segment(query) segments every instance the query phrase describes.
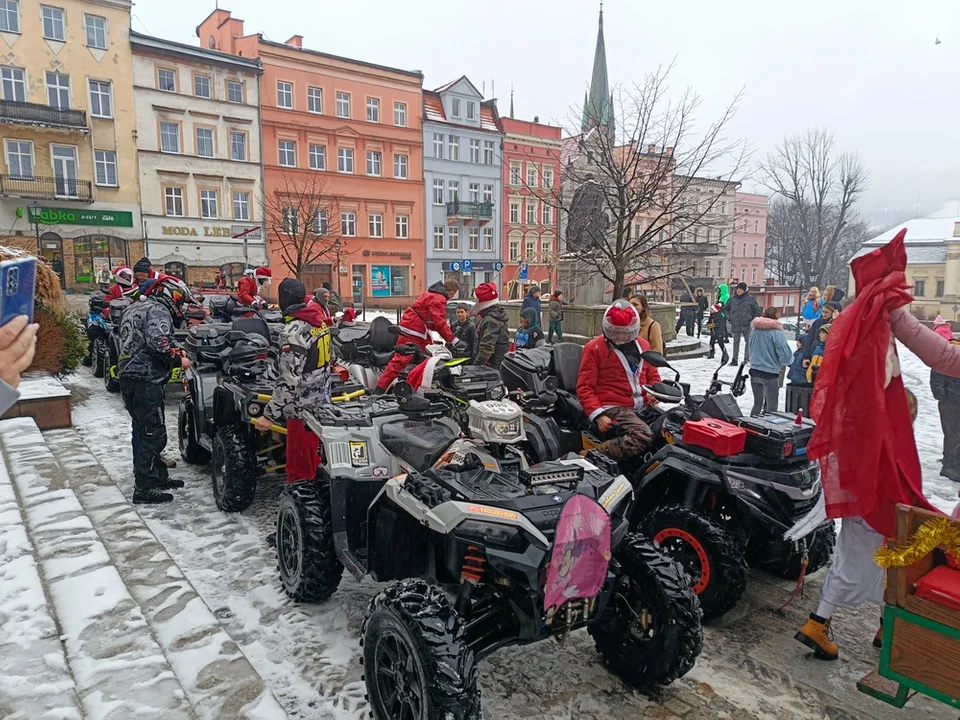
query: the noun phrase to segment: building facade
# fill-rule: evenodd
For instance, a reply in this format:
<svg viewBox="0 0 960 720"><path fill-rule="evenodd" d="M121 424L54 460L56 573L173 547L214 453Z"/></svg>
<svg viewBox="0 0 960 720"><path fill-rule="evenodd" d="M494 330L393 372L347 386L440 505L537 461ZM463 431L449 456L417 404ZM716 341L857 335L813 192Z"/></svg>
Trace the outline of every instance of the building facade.
<svg viewBox="0 0 960 720"><path fill-rule="evenodd" d="M282 43L270 42L258 34L244 35L243 21L232 17L229 11L217 9L196 28L203 46L246 58L259 58L263 67L261 101L265 209L269 259L275 281L297 274L311 288L327 280L349 301L352 292L354 303L370 303L385 307L404 306L426 288L421 73L395 69L306 49L299 34Z"/></svg>
<svg viewBox="0 0 960 720"><path fill-rule="evenodd" d="M142 250L136 157L129 0L67 0L46 6L32 0L6 0L0 18L0 46L5 50L0 79L0 131L3 152L0 156L0 223L5 229L1 242L38 252L58 273L64 286L83 290L108 277L110 268L137 260Z"/></svg>
<svg viewBox="0 0 960 720"><path fill-rule="evenodd" d="M676 182L684 183L685 191L680 206L684 214L695 218L700 212L698 221L691 227L677 233L669 259L670 264L678 274L671 283L672 300L679 300L688 286L692 291L695 286L702 286L710 293L716 284L726 282L730 268L729 258L734 237L735 203L737 182L707 178L676 176Z"/></svg>
<svg viewBox="0 0 960 720"><path fill-rule="evenodd" d="M761 195L741 192L737 192L735 201L734 231L732 243L729 248L729 263L731 280L746 282L750 285L765 285L764 263L766 244L766 220L768 204L768 197Z"/></svg>
<svg viewBox="0 0 960 720"><path fill-rule="evenodd" d="M460 297L469 298L477 284L494 281L502 267L500 234L502 209L501 165L502 128L494 100L485 101L482 95L466 77L461 77L436 90L423 92L423 111L424 181L427 234L426 263L428 284L439 280L453 279L460 283Z"/></svg>
<svg viewBox="0 0 960 720"><path fill-rule="evenodd" d="M525 285L538 285L546 293L557 287L557 268L559 260L560 216L559 195L562 145L560 127L520 120L511 117L501 119L504 130L503 153L503 252L504 264L502 276L504 296L513 299L522 298Z"/></svg>
<svg viewBox="0 0 960 720"><path fill-rule="evenodd" d="M261 265L268 262L263 232L259 99L259 61L172 42L131 32L142 212L146 254L155 265L193 285L212 284L218 269L223 269L232 285L248 265Z"/></svg>

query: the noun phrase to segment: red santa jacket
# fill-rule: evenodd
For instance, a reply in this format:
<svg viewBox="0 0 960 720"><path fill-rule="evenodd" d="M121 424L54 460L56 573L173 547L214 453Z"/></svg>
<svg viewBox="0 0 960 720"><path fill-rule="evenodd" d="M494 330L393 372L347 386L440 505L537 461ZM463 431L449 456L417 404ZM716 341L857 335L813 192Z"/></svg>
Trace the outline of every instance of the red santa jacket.
<svg viewBox="0 0 960 720"><path fill-rule="evenodd" d="M239 302L243 305L250 306L258 305L258 288L256 280L252 277L245 275L239 279L237 286L237 293Z"/></svg>
<svg viewBox="0 0 960 720"><path fill-rule="evenodd" d="M108 288L104 295L104 299L107 304L112 300L123 298L125 292L133 290L133 288L125 288L118 283L115 283Z"/></svg>
<svg viewBox="0 0 960 720"><path fill-rule="evenodd" d="M604 337L600 336L588 342L583 350L577 384L577 395L586 413L592 421L605 410L615 407L622 407L634 410L642 408L645 402L640 387L661 381L658 369L647 363L641 362L636 372L631 371L628 360L622 352L610 345ZM651 345L645 340L638 337L637 342L641 352L649 350Z"/></svg>
<svg viewBox="0 0 960 720"><path fill-rule="evenodd" d="M418 297L414 304L403 313L400 322L400 327L404 335L410 336L426 341L429 336L429 331L437 331L445 341L452 342L455 337L448 324L446 313L448 298L446 290L442 283L438 282L430 286L427 292ZM404 344L410 341L409 336L406 340L400 335L397 340L398 344Z"/></svg>

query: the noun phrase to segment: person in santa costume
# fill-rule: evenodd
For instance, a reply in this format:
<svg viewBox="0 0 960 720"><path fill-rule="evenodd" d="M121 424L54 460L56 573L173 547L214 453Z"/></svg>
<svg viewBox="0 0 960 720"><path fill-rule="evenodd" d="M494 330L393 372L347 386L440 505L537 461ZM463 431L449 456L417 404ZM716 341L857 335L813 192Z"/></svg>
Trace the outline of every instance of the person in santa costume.
<svg viewBox="0 0 960 720"><path fill-rule="evenodd" d="M129 266L122 266L114 269L114 275L116 282L108 288L104 295L104 301L108 304L111 300L120 299L135 292L134 276L134 272Z"/></svg>
<svg viewBox="0 0 960 720"><path fill-rule="evenodd" d="M259 267L254 270L250 268L246 269L237 286L238 301L243 305L255 308L266 308L266 303L261 295L263 286L270 282L273 273L266 267Z"/></svg>
<svg viewBox="0 0 960 720"><path fill-rule="evenodd" d="M807 449L809 458L820 462L823 491L820 507L787 533L787 538L797 539L827 519L842 519L838 541L818 607L795 638L810 648L818 659L835 660L840 654L831 637L830 622L837 607L856 607L865 602L882 603L884 573L872 558L877 549L896 534L896 505L902 503L937 512L923 495L921 469L913 431L908 395L901 378L895 340L899 340L933 370L951 377L960 377L960 348L924 326L904 308L913 301L906 275L905 228L889 243L851 262L857 293L855 301L832 322L824 362L819 373L810 412L817 424ZM879 647L879 632L873 643Z"/></svg>
<svg viewBox="0 0 960 720"><path fill-rule="evenodd" d="M650 428L637 414L647 402L641 387L661 380L657 369L642 360L641 353L650 349L649 342L638 337L641 323L637 310L626 300L616 300L606 311L602 319L602 334L588 342L583 349L577 383L577 395L590 420L595 422L602 436L616 429L616 436L605 439L597 449L618 460L630 458L640 454L650 443L652 436Z"/></svg>

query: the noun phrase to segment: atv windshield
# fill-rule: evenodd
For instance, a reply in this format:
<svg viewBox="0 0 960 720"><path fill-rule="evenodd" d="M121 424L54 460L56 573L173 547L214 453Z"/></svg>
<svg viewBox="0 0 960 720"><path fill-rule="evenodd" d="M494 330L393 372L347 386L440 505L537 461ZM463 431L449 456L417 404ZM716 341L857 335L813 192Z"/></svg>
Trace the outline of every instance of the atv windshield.
<svg viewBox="0 0 960 720"><path fill-rule="evenodd" d="M427 420L401 419L381 425L380 434L381 441L388 451L410 465L416 470L422 471L431 467L460 434L459 426L446 418Z"/></svg>

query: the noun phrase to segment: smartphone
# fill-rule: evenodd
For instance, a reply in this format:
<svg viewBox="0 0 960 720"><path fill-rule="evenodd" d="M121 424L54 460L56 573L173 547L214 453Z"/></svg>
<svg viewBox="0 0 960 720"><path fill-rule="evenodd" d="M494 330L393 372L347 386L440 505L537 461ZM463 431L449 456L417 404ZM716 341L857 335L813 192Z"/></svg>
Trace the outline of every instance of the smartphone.
<svg viewBox="0 0 960 720"><path fill-rule="evenodd" d="M17 316L25 315L29 318L28 322L33 322L37 262L35 258L29 257L0 262L0 314L0 326L5 325Z"/></svg>

